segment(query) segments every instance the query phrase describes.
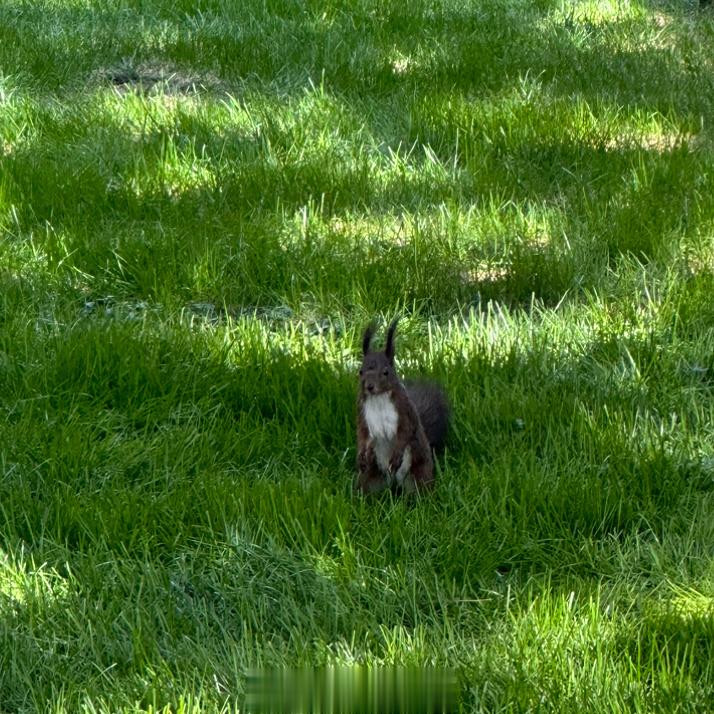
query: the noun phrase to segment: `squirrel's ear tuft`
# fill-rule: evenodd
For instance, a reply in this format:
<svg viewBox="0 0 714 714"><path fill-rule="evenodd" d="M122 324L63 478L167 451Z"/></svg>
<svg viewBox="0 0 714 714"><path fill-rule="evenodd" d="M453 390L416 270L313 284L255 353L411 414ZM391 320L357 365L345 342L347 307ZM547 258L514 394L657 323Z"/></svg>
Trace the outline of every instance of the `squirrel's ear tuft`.
<svg viewBox="0 0 714 714"><path fill-rule="evenodd" d="M385 346L385 353L388 358L392 361L394 360L395 349L394 342L394 336L396 331L397 325L399 318L396 318L389 326L388 328Z"/></svg>
<svg viewBox="0 0 714 714"><path fill-rule="evenodd" d="M370 352L370 344L375 331L374 324L370 324L365 330L362 341L362 346L363 354L366 355Z"/></svg>

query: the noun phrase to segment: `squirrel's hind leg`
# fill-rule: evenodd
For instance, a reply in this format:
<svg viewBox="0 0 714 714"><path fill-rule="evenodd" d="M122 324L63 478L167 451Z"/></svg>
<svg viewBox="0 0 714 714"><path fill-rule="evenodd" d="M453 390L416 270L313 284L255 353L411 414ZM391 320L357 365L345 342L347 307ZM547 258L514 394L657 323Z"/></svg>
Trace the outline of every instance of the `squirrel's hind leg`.
<svg viewBox="0 0 714 714"><path fill-rule="evenodd" d="M371 464L366 470L362 470L358 473L354 483L355 490L361 492L366 495L371 494L378 493L388 488L389 484L388 480L379 470L375 464Z"/></svg>
<svg viewBox="0 0 714 714"><path fill-rule="evenodd" d="M432 458L421 460L416 460L412 463L412 467L408 477L404 479L403 488L403 493L410 493L416 491L427 491L434 487L434 470Z"/></svg>

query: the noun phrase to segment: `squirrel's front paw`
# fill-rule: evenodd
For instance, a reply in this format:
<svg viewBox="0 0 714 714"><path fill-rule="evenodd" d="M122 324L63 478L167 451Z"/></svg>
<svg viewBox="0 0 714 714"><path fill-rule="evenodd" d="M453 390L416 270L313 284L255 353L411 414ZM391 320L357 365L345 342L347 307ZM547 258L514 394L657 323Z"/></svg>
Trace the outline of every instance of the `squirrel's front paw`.
<svg viewBox="0 0 714 714"><path fill-rule="evenodd" d="M361 449L358 453L357 463L359 471L365 471L369 468L371 461L370 454L371 454L370 450L366 449Z"/></svg>
<svg viewBox="0 0 714 714"><path fill-rule="evenodd" d="M390 469L392 473L396 473L402 465L404 455L404 451L395 451L392 455L390 459Z"/></svg>

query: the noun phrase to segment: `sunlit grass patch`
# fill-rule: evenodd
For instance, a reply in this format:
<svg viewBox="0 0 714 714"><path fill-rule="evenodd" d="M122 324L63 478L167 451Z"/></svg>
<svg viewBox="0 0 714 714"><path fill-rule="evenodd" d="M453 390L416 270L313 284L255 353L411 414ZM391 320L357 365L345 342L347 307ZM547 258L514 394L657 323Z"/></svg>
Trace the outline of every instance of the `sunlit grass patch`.
<svg viewBox="0 0 714 714"><path fill-rule="evenodd" d="M54 573L42 568L29 567L22 555L3 552L0 556L0 595L3 601L0 609L6 617L12 616L14 609L30 606L30 602L36 599L40 601L45 598L49 601L62 601L68 590L66 582L58 573ZM10 464L11 469L17 466Z"/></svg>

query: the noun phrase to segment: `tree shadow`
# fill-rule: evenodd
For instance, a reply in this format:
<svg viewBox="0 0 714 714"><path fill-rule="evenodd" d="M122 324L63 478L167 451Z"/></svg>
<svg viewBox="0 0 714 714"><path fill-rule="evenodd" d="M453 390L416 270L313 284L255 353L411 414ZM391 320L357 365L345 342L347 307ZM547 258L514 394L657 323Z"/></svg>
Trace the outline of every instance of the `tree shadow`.
<svg viewBox="0 0 714 714"><path fill-rule="evenodd" d="M254 327L228 348L201 330L137 331L131 323L89 320L48 340L44 334L24 346L28 355L42 347L45 361L24 375L21 395L0 389L0 403L6 410L3 491L3 542L17 551L20 546L74 581L75 589L51 602L13 605L15 613L0 625L16 635L15 664L44 662L34 682L47 691L58 672L80 690L102 692L117 682L139 700L152 696L171 702L173 676L195 676L213 661L221 687L216 697L232 696L242 685L235 657L282 657L306 631L330 644L353 633L355 609L364 613L358 642L382 625L404 628L465 621L461 600L434 601L428 593L405 601L413 586L402 559L418 544L430 574L448 591L478 597L512 577L516 586L533 573L554 572L556 581L575 576L595 587L602 575L587 550L671 528L671 511L692 495L697 469L666 444L637 446L641 433L618 428L645 411L669 413L669 400L689 391L691 374L662 394L593 374L593 363L610 367L625 350L638 365L660 361L661 344L633 339L622 345L598 340L576 357L542 355L526 349L492 365L480 351L471 363L444 365L458 425L441 475L445 480L414 518L399 520L348 498L353 459L355 378L345 368L333 369L318 348L287 351ZM380 577L363 584L353 558L341 550L339 536L347 530L357 555L379 565ZM656 624L635 643L667 650L659 638L670 636ZM8 677L0 683L6 702L22 702L23 690ZM66 613L89 610L93 629L84 628ZM684 636L682 653L706 644L697 632L694 646ZM370 552L375 525L380 547ZM700 478L702 494L711 492L711 484ZM413 337L402 353L413 358ZM27 439L27 422L36 424L32 439ZM416 540L407 544L400 522ZM484 553L463 546L477 542ZM402 567L402 581L390 571Z"/></svg>
<svg viewBox="0 0 714 714"><path fill-rule="evenodd" d="M283 303L286 284L303 296L318 287L347 301L373 284L390 296L435 312L492 298L516 306L534 298L555 305L568 290L596 287L607 264L629 253L645 260L670 258L672 241L694 236L714 218L712 177L705 169L706 153L684 142L661 146L592 144L567 138L542 137L492 142L490 153L467 158L450 174L422 155L381 161L317 154L294 162L289 156L292 129L267 125L257 137L230 129L215 138L210 122L184 116L187 126L165 132L157 128L137 139L131 126L104 125L58 152L40 138L20 145L3 158L5 198L13 207L18 236L31 234L53 263L95 278L94 294L119 282L132 296L159 299L178 290L197 299L245 306ZM497 212L504 224L489 234L466 236L461 252L450 250L443 223L392 237L384 225L397 225L402 217L436 214L446 206L455 215L491 210L494 196L505 196ZM551 211L550 225L534 230L521 215L533 209ZM164 164L167 145L188 146L186 155L171 167ZM457 136L458 125L430 120L434 136ZM196 179L183 175L199 143L202 173ZM339 226L369 215L371 224L350 233ZM136 186L137 166L145 173L146 186ZM301 214L313 217L307 229L297 225ZM176 241L166 238L167 226L176 232Z"/></svg>
<svg viewBox="0 0 714 714"><path fill-rule="evenodd" d="M90 14L65 7L7 3L0 12L3 65L11 58L17 95L76 96L111 84L126 93L158 90L213 99L231 89L287 103L312 85L348 113L343 130L363 125L373 145L399 155L400 145L427 144L431 152L397 156L404 172L372 186L371 164L318 153L296 162L266 163L267 145L288 150L295 136L265 113L260 136L229 127L219 137L211 121L181 116L171 130L151 128L142 135L111 122L82 136L56 127L55 146L41 134L2 153L3 201L16 207L16 242L35 240L54 263L80 273L108 275L103 287L122 285L128 295L161 297L157 266L173 271L166 292L245 306L283 303L282 287L291 279L305 295L318 275L350 275L349 287L323 279L322 288L368 299L377 284L382 304L414 303L437 311L489 299L523 305L533 296L554 305L572 285L596 287L601 273L583 274L581 257L601 242L612 261L626 252L661 259L673 232L695 232L712 220L712 177L687 144L645 147L523 130L522 140L490 139L482 155L456 155L457 136L477 129L448 114L448 102L506 98L530 74L557 99L659 112L686 126L712 109L706 58L674 56L668 47L613 47L617 24L546 23L556 2L541 2L522 15L493 2L459 12L426 2L316 10L305 23L304 4L276 1L259 5L272 21L267 34L248 12L222 27L214 3L166 3L159 16L146 20L127 5ZM230 556L193 562L194 574L170 564L202 539L223 542L227 524L257 519L247 509L259 501L279 532L289 516L309 531L315 549L329 546L339 526L318 498L340 501L346 513L354 433L354 383L347 369L333 369L322 353L289 354L274 339L219 348L197 330L170 329L156 336L143 323L74 315L52 335L33 324L0 365L0 400L6 411L3 491L3 540L43 549L51 541L67 549L44 556L80 562L94 552L118 560L150 550L153 563L169 564L152 585L159 610L176 619L171 627L141 615L141 566L133 563L118 586L134 610L119 605L100 563L85 566L79 612L100 602L118 607L96 638L106 649L94 660L107 668L119 660L130 674L161 655L162 640L184 626L194 642L220 641L214 656L230 654L229 640L242 638L237 619L257 599L251 633L284 642L303 625L304 611L284 612L280 598L299 598L312 607L335 600L336 582L284 544L235 542ZM645 512L655 530L700 472L668 452L633 452L630 440L615 438L587 412L637 414L641 395L595 395L582 388L587 362L564 359L544 371L537 355L496 365L450 365L464 373L488 377L453 390L459 423L445 469L456 484L452 515L458 518L460 497L504 512L514 541L503 541L486 508L481 529L493 553L479 565L456 537L443 571L467 587L501 577L487 569L497 561L515 570L547 569L559 559L548 555L554 533L580 544L639 533ZM353 236L339 227L355 215L438 210L445 205L479 209L495 195L517 204L562 204L559 229L575 246L503 230L496 238L512 244L505 256L484 242L458 255L439 242L440 231L411 232L405 241L369 227ZM43 653L23 634L18 643L33 662L104 687L104 672L70 671L92 644L72 621L46 617ZM182 183L161 172L167 146L203 146L207 177ZM541 469L529 484L518 480L518 468L556 453L549 427L576 414L559 450L560 474ZM284 235L284 216L318 204L325 220L315 230ZM315 614L325 637L337 638L348 630L349 612ZM512 481L486 494L479 474L491 462ZM34 614L22 605L1 624L9 640ZM133 161L143 162L154 182L132 190ZM5 678L5 706L26 706L22 692ZM481 470L461 485L458 465L473 458ZM384 594L393 625L401 618L397 591ZM632 646L659 649L659 625ZM68 602L60 596L42 612L60 616ZM208 627L194 617L198 603L211 613ZM72 297L80 314L87 296L80 287ZM366 611L380 584L365 598L350 592ZM598 178L607 171L619 178L599 189ZM178 241L166 238L163 220L176 227ZM537 377L530 392L518 381L523 374ZM214 272L203 283L197 277L206 264ZM60 32L37 32L52 22ZM426 111L441 103L444 114Z"/></svg>
<svg viewBox="0 0 714 714"><path fill-rule="evenodd" d="M79 7L53 6L49 8L11 2L6 9L5 32L25 78L44 78L47 85L64 91L77 78L99 76L110 67L124 67L126 79L152 84L157 72L140 70L159 56L178 69L217 71L229 86L247 79L289 95L291 86L304 86L306 79L321 80L331 91L351 97L368 94L380 104L395 93L428 95L435 89L446 87L454 94L484 95L514 86L524 75L539 76L557 93L569 97L580 94L589 100L608 99L621 106L636 106L666 113L673 107L673 94L662 88L681 89L707 79L706 67L680 62L652 31L652 42L638 47L619 47L620 30L646 21L572 14L558 17L559 3L546 0L518 7L504 7L502 3L487 2L471 7L415 1L376 6L335 3L328 9L321 4L261 3L232 9L220 3L158 5L151 16L126 7L89 12ZM678 99L692 98L694 104L676 107L683 113L699 114L710 106L705 92L675 92ZM61 27L63 33L35 33L38 21ZM85 39L91 25L91 43Z"/></svg>
<svg viewBox="0 0 714 714"><path fill-rule="evenodd" d="M547 96L562 113L575 100L599 113L625 107L632 112L659 112L684 127L709 110L711 93L700 90L710 80L698 62L655 38L639 47L620 46L618 39L631 20L553 19L558 3L542 2L517 12L489 2L467 10L419 2L348 11L338 4L329 11L278 3L228 13L226 26L217 27L218 6L208 1L202 9L162 6L149 18L124 7L93 12L54 6L46 15L26 4L7 5L5 25L18 66L17 87L40 88L79 100L104 87L149 97L154 90L218 104L232 90L239 102L260 103L252 130L217 125L197 112L176 110L168 126L118 124L106 113L79 135L48 111L44 121L63 149L44 140L42 128L34 139L21 141L2 157L5 201L13 205L22 232L43 243L52 260L91 274L123 279L132 294L157 298L162 292L151 265L173 265L172 286L201 299L249 305L276 301L287 274L309 292L309 274L324 265L343 274L359 266L343 302L381 273L392 303L400 298L438 312L450 305L496 299L514 305L536 298L555 305L568 290L596 286L605 267L623 253L647 259L668 259L672 232L694 234L712 218L712 181L703 152L685 137L640 143L576 133L560 135L538 98ZM284 217L315 204L326 217L432 211L449 204L467 211L487 206L494 196L523 205L552 206L560 215L556 241L532 243L506 231L497 240L514 246L494 261L493 246L476 244L457 259L438 249L421 249L418 269L399 279L400 266L416 247L377 239L364 249L358 240L343 243L333 232L311 242L279 237ZM284 125L279 109L303 99L310 79L314 104L294 127ZM323 128L334 122L340 141L324 152L309 150L322 137L309 134L315 121ZM197 176L174 176L165 163L170 153L200 169ZM180 226L181 246L172 246L163 234L162 220ZM378 156L356 152L350 140L361 131ZM33 42L39 18L64 29ZM513 114L508 102L536 87L536 98ZM223 290L219 285L249 279L255 273L252 290ZM443 299L419 280L436 270ZM197 278L210 265L217 271L202 288ZM98 215L107 235L93 242ZM54 57L52 77L38 64ZM149 177L144 185L135 185L138 168ZM93 23L91 43L83 42L88 22ZM490 109L473 113L473 102L484 102ZM298 161L291 152L297 142L302 148Z"/></svg>

